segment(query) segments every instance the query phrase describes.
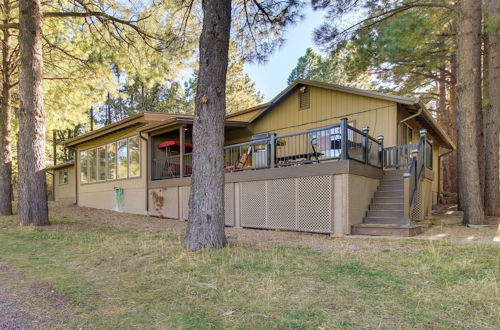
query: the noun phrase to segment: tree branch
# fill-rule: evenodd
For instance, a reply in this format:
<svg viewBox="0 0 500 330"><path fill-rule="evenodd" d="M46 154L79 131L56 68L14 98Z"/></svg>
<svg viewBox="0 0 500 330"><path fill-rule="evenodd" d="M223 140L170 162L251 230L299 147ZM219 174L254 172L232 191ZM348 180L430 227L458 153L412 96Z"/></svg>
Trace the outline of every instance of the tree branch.
<svg viewBox="0 0 500 330"><path fill-rule="evenodd" d="M126 20L118 18L100 11L88 11L82 12L74 11L72 12L47 12L43 13L43 18L67 18L65 17L81 18L96 17L96 18L129 26L136 31L139 35L147 37L147 38L156 39L154 36L144 31L134 24L140 21L146 19L144 18L136 20Z"/></svg>

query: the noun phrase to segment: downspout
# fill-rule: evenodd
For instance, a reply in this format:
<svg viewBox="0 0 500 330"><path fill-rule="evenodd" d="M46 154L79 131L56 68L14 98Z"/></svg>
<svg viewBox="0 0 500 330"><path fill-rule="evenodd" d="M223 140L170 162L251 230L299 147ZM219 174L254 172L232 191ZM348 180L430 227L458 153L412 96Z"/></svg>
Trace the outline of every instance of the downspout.
<svg viewBox="0 0 500 330"><path fill-rule="evenodd" d="M146 192L145 197L146 213L148 216L149 212L149 193L148 189L149 185L149 170L148 172L150 162L149 145L149 139L144 137L140 131L139 134L140 139L146 142L146 151L145 149L147 159L146 164L144 171L146 183Z"/></svg>

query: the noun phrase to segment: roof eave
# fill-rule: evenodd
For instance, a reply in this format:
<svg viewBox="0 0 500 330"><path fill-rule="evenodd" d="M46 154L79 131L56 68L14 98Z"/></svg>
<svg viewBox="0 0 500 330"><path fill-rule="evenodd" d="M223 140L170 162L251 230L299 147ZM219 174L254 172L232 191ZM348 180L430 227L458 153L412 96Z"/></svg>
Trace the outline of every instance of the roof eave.
<svg viewBox="0 0 500 330"><path fill-rule="evenodd" d="M163 113L142 112L131 116L119 121L95 130L64 141L63 144L66 147L73 147L77 145L102 136L109 134L121 129L148 122L149 121L159 121L162 119L166 119L172 115Z"/></svg>
<svg viewBox="0 0 500 330"><path fill-rule="evenodd" d="M438 136L444 143L444 147L451 150L456 150L456 146L455 144L441 126L433 117L432 115L425 105L420 101L419 101L414 104L417 109L422 109L422 112L420 116L424 118L427 123L432 126L432 127L436 132Z"/></svg>

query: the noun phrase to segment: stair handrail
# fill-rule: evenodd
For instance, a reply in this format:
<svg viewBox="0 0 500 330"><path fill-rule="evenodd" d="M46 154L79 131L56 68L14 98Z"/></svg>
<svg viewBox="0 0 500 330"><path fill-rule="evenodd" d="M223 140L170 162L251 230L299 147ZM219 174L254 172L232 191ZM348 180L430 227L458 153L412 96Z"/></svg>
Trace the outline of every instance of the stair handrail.
<svg viewBox="0 0 500 330"><path fill-rule="evenodd" d="M416 203L419 190L424 177L425 167L426 148L427 142L426 136L427 132L425 129L420 129L420 139L417 145L417 148L411 150L411 160L410 165L407 170L403 173L404 181L404 217L410 220L411 214Z"/></svg>

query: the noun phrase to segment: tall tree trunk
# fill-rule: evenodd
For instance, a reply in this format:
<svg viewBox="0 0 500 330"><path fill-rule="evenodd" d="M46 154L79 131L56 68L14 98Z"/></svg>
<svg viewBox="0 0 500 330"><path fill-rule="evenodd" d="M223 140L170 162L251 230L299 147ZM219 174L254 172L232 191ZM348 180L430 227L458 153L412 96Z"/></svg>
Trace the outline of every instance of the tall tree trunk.
<svg viewBox="0 0 500 330"><path fill-rule="evenodd" d="M500 93L498 89L500 85L500 1L496 0L488 0L488 10L489 16L492 21L489 25L488 32L489 48L487 60L488 70L488 80L487 84L488 92L488 103L486 109L484 118L485 126L485 194L485 211L487 215L500 216L499 172L499 151L500 103Z"/></svg>
<svg viewBox="0 0 500 330"><path fill-rule="evenodd" d="M19 166L18 205L19 220L22 225L49 225L45 169L45 127L43 105L43 91L42 87L43 73L42 40L42 18L40 0L19 0L19 30L20 60L19 92L20 99L18 157Z"/></svg>
<svg viewBox="0 0 500 330"><path fill-rule="evenodd" d="M448 134L454 143L457 143L456 137L457 135L456 118L457 107L456 102L456 55L452 55L450 59L450 72L451 72L448 92L449 98L449 104L447 114L447 125L445 126ZM445 165L443 166L444 174L444 189L448 192L458 192L457 167L457 152L453 152L444 157Z"/></svg>
<svg viewBox="0 0 500 330"><path fill-rule="evenodd" d="M231 17L231 0L225 0L213 1L209 0L202 0L203 14L203 26L199 44L200 58L199 76L195 101L195 115L193 127L193 171L190 194L188 223L184 245L191 250L221 247L226 246L226 239L224 229L224 133L226 78L228 63L228 53Z"/></svg>
<svg viewBox="0 0 500 330"><path fill-rule="evenodd" d="M481 2L473 0L462 0L457 3L458 14L457 29L457 61L458 65L457 88L458 165L459 185L462 207L464 211L464 224L471 224L478 225L485 224L484 210L481 195L480 171L478 164L479 159L478 131L482 129L478 124L478 117L482 112L479 100L481 100Z"/></svg>
<svg viewBox="0 0 500 330"><path fill-rule="evenodd" d="M11 47L11 31L8 29L3 29L2 52L2 96L0 114L1 119L0 128L0 215L12 215L12 128L11 124L12 118L12 109L11 105L12 99L12 82L11 71L12 67L11 58L12 54ZM4 0L4 13L5 17L3 23L8 25L10 18L10 4L8 0Z"/></svg>

